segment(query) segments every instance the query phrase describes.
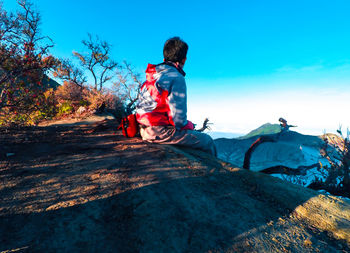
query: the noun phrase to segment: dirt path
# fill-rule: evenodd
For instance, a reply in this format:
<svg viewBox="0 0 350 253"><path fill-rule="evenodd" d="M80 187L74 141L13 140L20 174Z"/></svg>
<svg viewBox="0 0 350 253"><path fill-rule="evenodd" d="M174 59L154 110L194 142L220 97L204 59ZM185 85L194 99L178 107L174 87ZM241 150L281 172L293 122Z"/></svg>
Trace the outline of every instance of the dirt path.
<svg viewBox="0 0 350 253"><path fill-rule="evenodd" d="M55 126L6 131L0 130L0 232L0 252L54 252L226 252L348 252L350 243L350 204L335 198L326 197L310 190L286 183L266 175L233 168L200 152L144 143L139 139L127 139L114 131L115 122L109 121L99 125ZM316 216L320 213L328 217L323 220ZM6 157L10 152L15 155Z"/></svg>

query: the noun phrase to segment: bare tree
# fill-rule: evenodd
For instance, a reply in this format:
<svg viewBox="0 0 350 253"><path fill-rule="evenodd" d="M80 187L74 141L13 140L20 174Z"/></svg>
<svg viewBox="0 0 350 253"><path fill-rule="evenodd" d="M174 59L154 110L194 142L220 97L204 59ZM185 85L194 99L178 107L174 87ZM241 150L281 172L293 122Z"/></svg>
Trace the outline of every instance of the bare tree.
<svg viewBox="0 0 350 253"><path fill-rule="evenodd" d="M301 165L296 168L292 168L282 165L273 166L259 171L262 173L269 174L274 174L295 175L306 175L308 169L309 170L315 168L320 168L320 164L318 163L314 163L316 164L308 165ZM272 142L274 143L278 141L280 137L281 133L276 133L278 134L270 135L264 135L259 137L250 147L246 152L245 154L243 166L244 169L250 170L250 163L251 157L256 148L260 145L267 142Z"/></svg>
<svg viewBox="0 0 350 253"><path fill-rule="evenodd" d="M343 134L340 126L337 132L340 135L336 136L323 135L324 145L319 153L328 160L330 166L326 167L328 171L328 175L325 182L324 181L325 185L329 185L334 186L340 190L338 191L344 191L349 192L350 188L350 133L348 129L347 131L346 138Z"/></svg>
<svg viewBox="0 0 350 253"><path fill-rule="evenodd" d="M43 90L41 86L43 77L47 72L57 66L58 61L48 53L53 44L50 38L46 36L42 36L40 32L41 18L39 13L34 8L31 2L23 0L17 1L21 10L16 13L8 13L0 4L0 113L4 114L8 113L12 110L17 113L27 114L36 109L41 102L37 100L42 94ZM4 107L7 111L3 111Z"/></svg>
<svg viewBox="0 0 350 253"><path fill-rule="evenodd" d="M24 0L19 0L18 3L23 10L23 11L18 13L18 18L21 24L19 28L20 35L18 33L18 38L22 39L22 43L27 46L25 48L27 55L31 56L32 53L35 52L35 46L36 48L36 53L41 55L46 54L49 48L53 47L53 43L51 39L47 36L42 36L39 28L41 24L41 17L39 12L35 11L31 2ZM49 40L50 44L41 44L45 40Z"/></svg>
<svg viewBox="0 0 350 253"><path fill-rule="evenodd" d="M283 165L279 165L267 168L260 171L262 173L270 174L297 175L301 176L306 175L308 170L315 168L327 179L323 180L317 178L307 187L314 189L323 189L333 194L345 196L350 196L350 133L348 129L345 138L340 127L337 131L338 135L334 135L324 134L323 138L324 143L320 151L321 156L328 160L329 165L322 165L321 163L317 163L309 165L301 165L296 168L291 168ZM258 146L265 142L274 142L278 141L280 133L268 136L261 136L254 142L246 152L245 155L243 167L245 169L250 169L250 162L252 154Z"/></svg>
<svg viewBox="0 0 350 253"><path fill-rule="evenodd" d="M87 82L87 78L82 70L74 65L71 61L67 59L62 59L64 60L60 60L60 64L59 66L53 74L56 77L64 81L66 81L83 89Z"/></svg>
<svg viewBox="0 0 350 253"><path fill-rule="evenodd" d="M245 154L243 166L244 169L250 170L250 162L252 154L256 148L260 145L265 142L276 142L277 140L277 136L279 135L274 135L276 136L260 136L250 147L246 152Z"/></svg>
<svg viewBox="0 0 350 253"><path fill-rule="evenodd" d="M13 13L9 13L3 8L3 4L4 3L0 2L0 42L2 46L5 46L7 43L12 44L14 40L15 42L16 32L19 28L19 23L18 16L17 16Z"/></svg>
<svg viewBox="0 0 350 253"><path fill-rule="evenodd" d="M135 72L131 65L125 61L124 61L122 66L119 66L116 72L118 80L114 82L114 86L117 91L121 97L126 103L126 115L131 114L134 110L141 90L142 82L140 78L140 74Z"/></svg>
<svg viewBox="0 0 350 253"><path fill-rule="evenodd" d="M88 40L83 40L82 42L84 46L88 49L88 53L84 54L76 52L73 52L74 56L75 56L79 59L80 63L84 69L88 70L92 76L94 81L94 89L101 91L105 83L109 81L113 78L113 70L118 67L118 63L111 59L110 56L111 46L105 41L101 41L98 37L94 37L90 34L88 34Z"/></svg>

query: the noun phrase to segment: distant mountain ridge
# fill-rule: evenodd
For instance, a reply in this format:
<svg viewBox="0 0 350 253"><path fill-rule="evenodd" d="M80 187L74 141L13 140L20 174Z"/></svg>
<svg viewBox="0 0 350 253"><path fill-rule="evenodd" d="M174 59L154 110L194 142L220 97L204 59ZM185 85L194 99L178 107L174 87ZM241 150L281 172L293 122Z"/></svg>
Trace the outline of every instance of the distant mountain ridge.
<svg viewBox="0 0 350 253"><path fill-rule="evenodd" d="M279 133L281 130L280 126L281 125L277 124L266 123L254 130L253 130L246 135L239 137L239 139L247 139L256 136L266 135Z"/></svg>

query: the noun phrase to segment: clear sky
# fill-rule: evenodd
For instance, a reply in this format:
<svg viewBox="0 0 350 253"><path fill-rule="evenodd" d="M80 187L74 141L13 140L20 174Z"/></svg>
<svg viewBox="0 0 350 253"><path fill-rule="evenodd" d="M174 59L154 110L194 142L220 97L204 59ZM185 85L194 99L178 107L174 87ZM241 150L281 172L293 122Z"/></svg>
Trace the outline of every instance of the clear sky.
<svg viewBox="0 0 350 253"><path fill-rule="evenodd" d="M278 117L285 117L290 124L299 126L296 130L306 134L322 134L324 130L334 132L341 123L345 129L350 123L350 1L294 0L282 0L198 1L164 1L60 0L53 1L37 0L34 2L42 16L42 32L52 38L55 43L52 54L62 57L70 57L73 50L81 51L81 40L87 37L88 32L96 35L113 45L113 57L118 61L127 60L140 72L144 71L148 62L157 63L162 61L162 48L165 40L173 36L179 36L189 44L188 60L185 67L188 90L188 118L199 123L207 116L214 123L213 130L218 131L245 133L267 122L278 123ZM5 9L13 10L16 6L16 0L4 0Z"/></svg>

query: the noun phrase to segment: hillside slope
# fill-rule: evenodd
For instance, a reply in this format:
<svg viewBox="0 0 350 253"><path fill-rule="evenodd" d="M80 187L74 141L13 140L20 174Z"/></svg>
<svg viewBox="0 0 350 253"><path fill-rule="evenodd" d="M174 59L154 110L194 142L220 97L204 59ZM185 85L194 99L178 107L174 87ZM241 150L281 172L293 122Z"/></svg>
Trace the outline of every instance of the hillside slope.
<svg viewBox="0 0 350 253"><path fill-rule="evenodd" d="M253 130L247 134L241 137L238 138L241 139L247 139L253 137L264 135L275 134L280 132L281 130L281 128L279 124L276 124L266 123L256 129Z"/></svg>
<svg viewBox="0 0 350 253"><path fill-rule="evenodd" d="M264 174L238 169L198 151L144 143L138 138L126 139L119 132L115 134L113 130L115 123L110 121L103 124L11 130L0 130L1 147L0 152L0 187L0 251L37 252L65 251L72 252L280 252L336 252L350 250L350 203L334 197L325 196L314 191L290 184ZM15 154L6 158L9 153Z"/></svg>

